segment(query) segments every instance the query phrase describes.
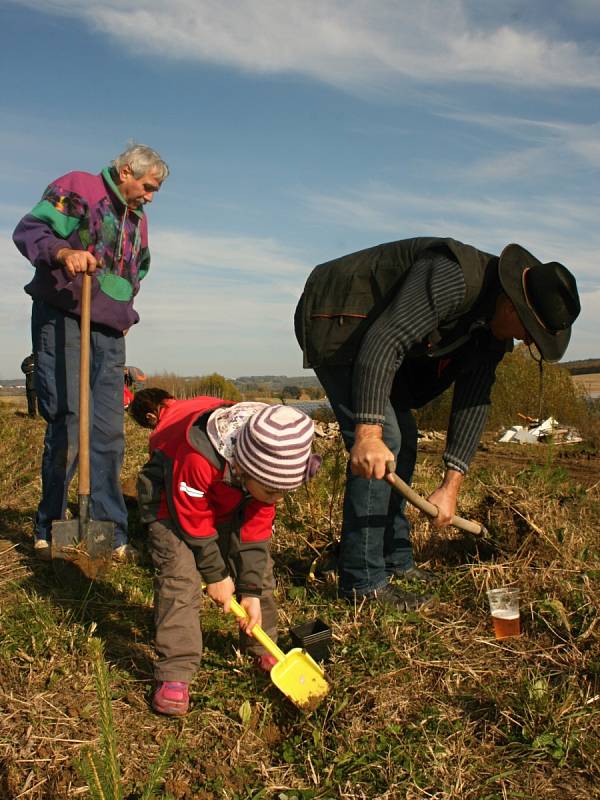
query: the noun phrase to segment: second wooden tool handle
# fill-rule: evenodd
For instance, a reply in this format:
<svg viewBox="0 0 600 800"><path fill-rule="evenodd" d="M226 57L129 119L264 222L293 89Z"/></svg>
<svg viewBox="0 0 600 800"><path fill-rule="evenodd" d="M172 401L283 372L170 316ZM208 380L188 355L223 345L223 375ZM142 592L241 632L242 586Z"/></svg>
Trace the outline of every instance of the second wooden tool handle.
<svg viewBox="0 0 600 800"><path fill-rule="evenodd" d="M399 492L412 504L432 519L438 515L438 508L416 492L404 481L395 473L395 465L392 461L387 464L388 473L386 477L393 487ZM470 533L478 535L486 533L486 529L480 524L455 515L451 519L450 524L460 529Z"/></svg>

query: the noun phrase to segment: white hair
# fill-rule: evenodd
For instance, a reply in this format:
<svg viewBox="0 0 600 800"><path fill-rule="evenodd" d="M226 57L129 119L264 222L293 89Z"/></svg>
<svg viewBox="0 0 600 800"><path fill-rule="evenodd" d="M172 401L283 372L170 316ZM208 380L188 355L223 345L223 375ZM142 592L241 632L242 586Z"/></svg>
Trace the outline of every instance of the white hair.
<svg viewBox="0 0 600 800"><path fill-rule="evenodd" d="M137 143L131 143L124 152L115 158L112 162L112 166L119 172L124 166L129 166L133 172L133 176L137 179L152 170L161 182L165 180L169 174L169 167L162 159L157 151L145 145Z"/></svg>

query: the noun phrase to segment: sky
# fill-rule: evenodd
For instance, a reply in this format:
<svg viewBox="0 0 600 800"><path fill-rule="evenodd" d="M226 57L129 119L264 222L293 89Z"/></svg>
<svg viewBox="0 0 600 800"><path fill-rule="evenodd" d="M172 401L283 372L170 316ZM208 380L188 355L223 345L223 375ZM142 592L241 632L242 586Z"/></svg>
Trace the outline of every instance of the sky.
<svg viewBox="0 0 600 800"><path fill-rule="evenodd" d="M10 240L16 222L36 204L48 182L73 169L98 173L133 140L156 148L172 171L148 210L152 265L135 304L142 320L127 335L127 361L149 373L307 376L293 332L293 310L314 265L383 242L424 235L456 238L494 254L516 241L543 261L561 261L577 276L582 306L565 359L600 358L600 2L596 0L321 0L29 0L0 0L0 252L4 277L0 303L0 380L20 377L20 362L30 351L30 298L22 291L33 270Z"/></svg>

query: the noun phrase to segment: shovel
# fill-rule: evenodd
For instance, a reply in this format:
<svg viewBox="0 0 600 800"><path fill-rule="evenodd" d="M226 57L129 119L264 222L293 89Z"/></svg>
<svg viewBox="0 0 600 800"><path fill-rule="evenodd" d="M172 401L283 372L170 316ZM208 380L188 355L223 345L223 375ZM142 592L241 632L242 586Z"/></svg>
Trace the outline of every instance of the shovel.
<svg viewBox="0 0 600 800"><path fill-rule="evenodd" d="M388 462L386 465L387 471L386 478L395 490L402 494L404 498L432 519L436 517L439 512L438 508L416 492L404 481L395 473L395 462ZM487 536L488 532L486 528L479 523L465 519L459 516L454 515L450 521L450 524L462 530L475 535Z"/></svg>
<svg viewBox="0 0 600 800"><path fill-rule="evenodd" d="M78 484L78 496L79 514L78 519L68 520L55 520L52 525L51 546L52 558L76 562L90 577L95 577L101 570L102 565L110 563L114 542L114 521L92 521L89 515L90 486L89 423L90 360L90 334L91 278L87 271L83 276L80 333L79 429ZM92 564L84 569L86 560L91 560Z"/></svg>
<svg viewBox="0 0 600 800"><path fill-rule="evenodd" d="M286 655L259 626L255 625L250 633L277 661L270 673L272 682L300 709L306 711L313 711L329 692L329 686L324 677L324 673L320 666L314 661L310 655L300 648L293 648ZM231 610L239 619L246 619L248 615L233 597L231 603Z"/></svg>

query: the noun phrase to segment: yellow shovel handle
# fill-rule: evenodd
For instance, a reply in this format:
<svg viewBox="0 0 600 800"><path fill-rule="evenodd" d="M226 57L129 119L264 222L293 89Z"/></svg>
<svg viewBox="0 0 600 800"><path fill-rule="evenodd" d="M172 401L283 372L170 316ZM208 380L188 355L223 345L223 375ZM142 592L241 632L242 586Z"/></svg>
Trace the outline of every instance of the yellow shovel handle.
<svg viewBox="0 0 600 800"><path fill-rule="evenodd" d="M252 629L250 635L254 637L278 662L285 659L285 654L265 632L257 623ZM232 612L240 619L247 619L248 615L244 608L232 597L230 607Z"/></svg>

